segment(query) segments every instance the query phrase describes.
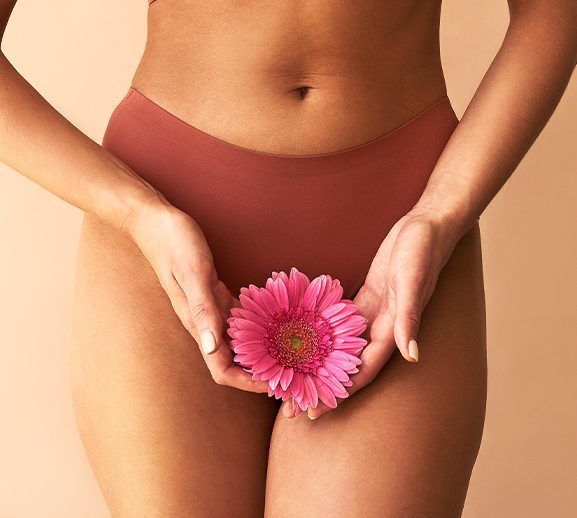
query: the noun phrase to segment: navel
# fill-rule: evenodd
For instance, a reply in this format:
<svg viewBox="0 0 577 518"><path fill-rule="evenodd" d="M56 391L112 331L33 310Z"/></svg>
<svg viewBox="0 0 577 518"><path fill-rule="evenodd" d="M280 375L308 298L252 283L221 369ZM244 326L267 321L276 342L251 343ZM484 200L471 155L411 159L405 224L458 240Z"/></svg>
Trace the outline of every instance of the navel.
<svg viewBox="0 0 577 518"><path fill-rule="evenodd" d="M298 88L297 87L296 91L299 96L300 99L302 100L306 98L312 88L313 87L307 86L302 86Z"/></svg>

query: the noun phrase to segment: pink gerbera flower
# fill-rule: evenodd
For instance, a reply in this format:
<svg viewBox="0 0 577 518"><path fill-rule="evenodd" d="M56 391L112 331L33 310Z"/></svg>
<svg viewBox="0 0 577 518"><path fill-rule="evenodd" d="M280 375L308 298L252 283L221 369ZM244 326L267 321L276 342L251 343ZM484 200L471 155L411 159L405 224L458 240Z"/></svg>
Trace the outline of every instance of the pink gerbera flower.
<svg viewBox="0 0 577 518"><path fill-rule="evenodd" d="M290 272L290 277L284 272L273 272L263 289L252 284L241 289L239 299L242 307L231 307L231 316L227 320L230 326L226 331L232 339L230 345L235 354L234 361L253 374L251 379L269 381L268 395L284 401L291 397L296 415L307 410L308 406L317 407L319 399L332 409L337 406L336 397L345 398L349 395L345 388L352 385L349 375L359 371L357 367L361 362L359 355L367 341L359 336L366 329L367 319L358 313L358 308L350 299L342 299L343 289L338 279L333 279L328 275L321 275L310 281L307 276L293 267Z"/></svg>

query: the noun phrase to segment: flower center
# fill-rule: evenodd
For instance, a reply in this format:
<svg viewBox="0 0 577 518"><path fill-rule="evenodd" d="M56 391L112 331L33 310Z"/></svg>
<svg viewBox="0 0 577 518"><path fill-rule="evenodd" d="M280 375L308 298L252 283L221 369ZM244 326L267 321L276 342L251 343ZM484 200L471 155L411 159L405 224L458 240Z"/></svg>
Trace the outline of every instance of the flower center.
<svg viewBox="0 0 577 518"><path fill-rule="evenodd" d="M317 332L304 320L290 320L282 323L278 326L275 341L276 348L279 358L285 361L287 364L292 365L309 362L314 356L318 349L317 340Z"/></svg>
<svg viewBox="0 0 577 518"><path fill-rule="evenodd" d="M303 341L302 340L299 336L292 336L290 340L291 340L291 344L294 350L295 349L299 349L301 346Z"/></svg>
<svg viewBox="0 0 577 518"><path fill-rule="evenodd" d="M272 315L267 321L267 334L264 338L264 342L271 356L286 368L291 367L298 371L304 372L315 373L317 368L322 365L326 356L332 349L332 334L330 325L321 317L313 311L306 311L300 306Z"/></svg>

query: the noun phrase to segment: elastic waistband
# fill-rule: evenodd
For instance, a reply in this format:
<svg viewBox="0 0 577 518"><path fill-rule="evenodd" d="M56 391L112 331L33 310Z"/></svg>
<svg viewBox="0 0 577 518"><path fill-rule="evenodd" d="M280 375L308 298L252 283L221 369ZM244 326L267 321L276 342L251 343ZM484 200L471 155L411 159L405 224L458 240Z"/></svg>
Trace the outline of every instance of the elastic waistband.
<svg viewBox="0 0 577 518"><path fill-rule="evenodd" d="M154 128L154 131L176 137L184 144L193 146L205 153L217 157L219 161L236 162L268 171L273 168L280 172L285 170L293 174L314 172L315 173L329 172L350 167L357 167L365 160L393 153L401 153L411 148L418 153L418 143L423 139L437 138L445 141L459 122L448 96L444 96L394 129L367 142L336 151L316 154L278 154L261 151L241 146L221 139L205 132L184 121L146 96L131 85L120 105L141 123Z"/></svg>

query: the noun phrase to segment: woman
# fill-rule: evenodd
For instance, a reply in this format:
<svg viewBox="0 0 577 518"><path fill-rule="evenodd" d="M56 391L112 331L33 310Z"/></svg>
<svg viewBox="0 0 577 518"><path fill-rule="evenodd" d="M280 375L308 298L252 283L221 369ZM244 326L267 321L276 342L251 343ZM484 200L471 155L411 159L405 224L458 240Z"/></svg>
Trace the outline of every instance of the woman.
<svg viewBox="0 0 577 518"><path fill-rule="evenodd" d="M448 99L439 53L440 2L388 3L366 1L362 7L324 2L195 2L156 0L149 5L147 46L128 90L112 114L101 146L63 119L0 54L1 160L85 212L78 258L72 374L76 420L92 466L113 517L263 516L460 516L482 435L486 396L485 310L478 217L521 160L559 102L577 60L576 9L571 2L509 1L511 22L501 49L459 122ZM242 286L263 283L273 270L287 270L294 265L311 277L327 272L342 281L345 297L352 297L369 321L361 371L354 376L349 398L332 409L321 403L306 415L290 418L291 407L267 396L267 387L234 364L227 345L226 320ZM0 0L0 27L4 29L16 1Z"/></svg>

